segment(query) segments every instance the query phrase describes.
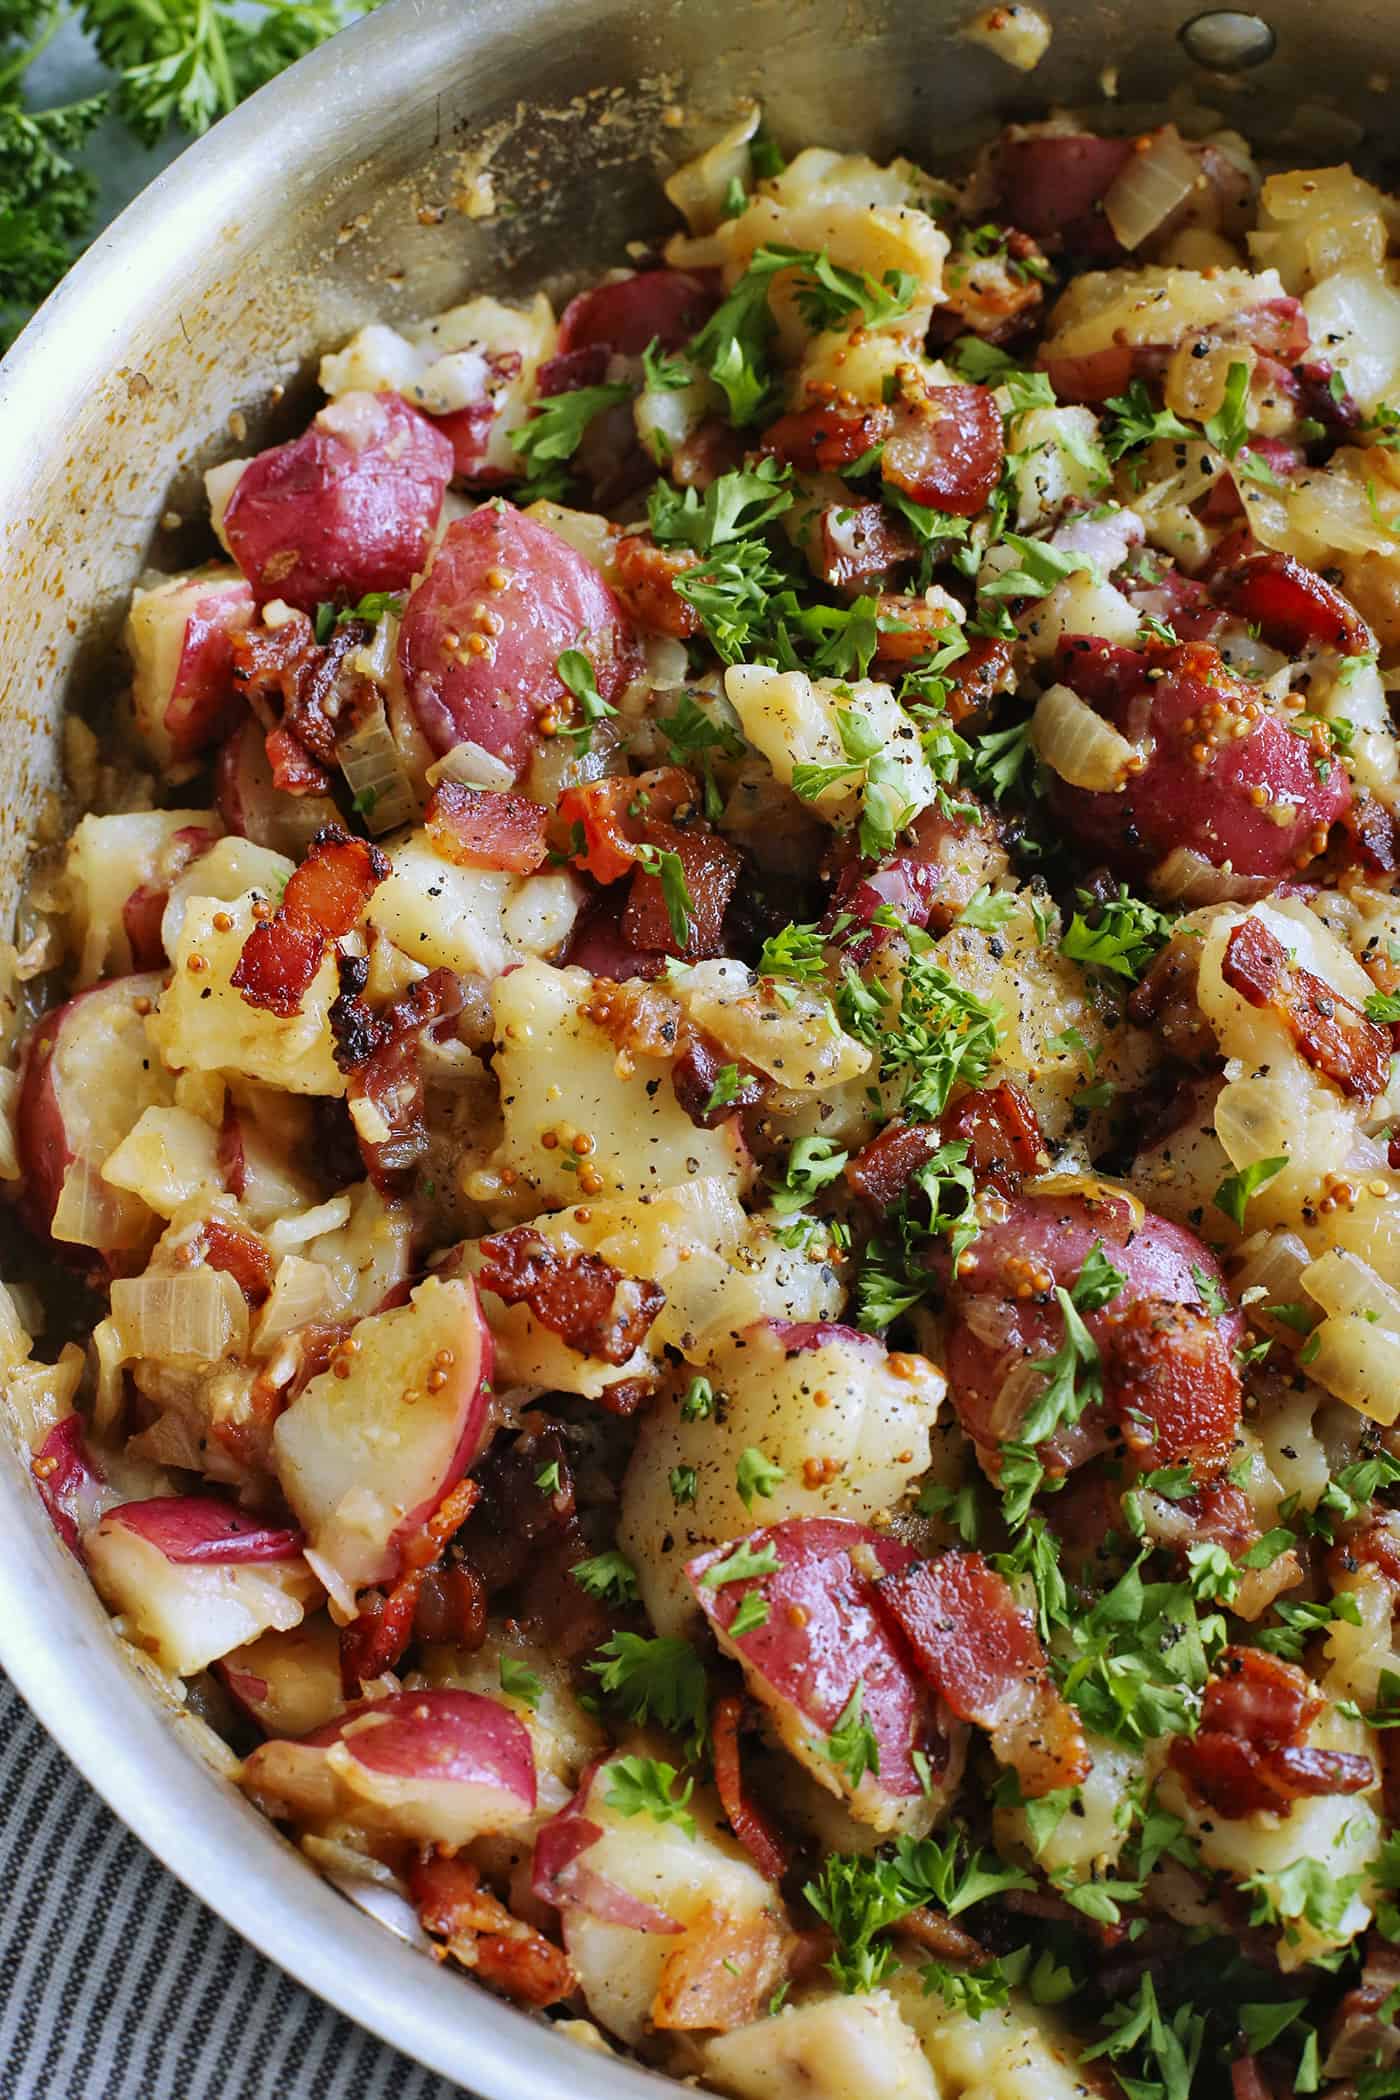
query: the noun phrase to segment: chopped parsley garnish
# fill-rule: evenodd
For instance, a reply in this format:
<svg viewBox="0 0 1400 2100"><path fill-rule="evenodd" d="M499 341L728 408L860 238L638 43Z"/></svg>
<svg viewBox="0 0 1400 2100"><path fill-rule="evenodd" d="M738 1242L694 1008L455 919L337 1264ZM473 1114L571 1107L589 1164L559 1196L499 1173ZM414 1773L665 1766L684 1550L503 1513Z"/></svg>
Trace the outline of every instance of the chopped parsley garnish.
<svg viewBox="0 0 1400 2100"><path fill-rule="evenodd" d="M1289 1165L1288 1157L1284 1155L1258 1160L1224 1179L1213 1196L1213 1204L1239 1228L1243 1229L1245 1212L1251 1197L1262 1187L1266 1185Z"/></svg>
<svg viewBox="0 0 1400 2100"><path fill-rule="evenodd" d="M593 725L602 719L616 715L618 710L602 698L597 688L593 664L583 651L575 647L562 652L556 660L555 668L558 676L574 699L581 718L579 726L559 732L566 738L576 741L582 752L591 750Z"/></svg>
<svg viewBox="0 0 1400 2100"><path fill-rule="evenodd" d="M695 908L688 888L684 864L679 854L674 850L658 848L651 843L643 843L634 850L638 867L659 879L671 933L678 946L684 948L690 941Z"/></svg>
<svg viewBox="0 0 1400 2100"><path fill-rule="evenodd" d="M892 1857L846 1856L829 1852L817 1877L803 1886L806 1899L835 1935L837 1946L830 1967L834 1979L847 1993L876 1990L895 1964L894 1950L876 1938L913 1910L929 1904L953 1918L975 1904L1008 1890L1032 1888L1032 1877L1019 1868L1005 1866L995 1855L974 1850L965 1829L955 1827L946 1838L897 1839Z"/></svg>
<svg viewBox="0 0 1400 2100"><path fill-rule="evenodd" d="M821 979L825 974L825 947L827 936L820 931L816 923L791 923L777 934L765 939L758 959L757 974L761 977L773 977L805 982Z"/></svg>
<svg viewBox="0 0 1400 2100"><path fill-rule="evenodd" d="M596 1599L618 1605L635 1601L639 1595L636 1573L632 1565L620 1551L613 1549L573 1565L571 1576L586 1593Z"/></svg>
<svg viewBox="0 0 1400 2100"><path fill-rule="evenodd" d="M633 388L622 382L581 388L536 401L529 420L508 433L513 448L527 461L526 494L557 493L561 482L559 467L574 456L590 423L604 410L632 399Z"/></svg>
<svg viewBox="0 0 1400 2100"><path fill-rule="evenodd" d="M648 1637L620 1631L600 1646L596 1657L585 1666L599 1677L601 1689L638 1725L651 1720L699 1744L707 1733L707 1688L704 1664L687 1641L671 1637Z"/></svg>
<svg viewBox="0 0 1400 2100"><path fill-rule="evenodd" d="M831 1762L844 1773L850 1786L856 1789L866 1773L878 1776L880 1769L879 1746L873 1730L863 1711L864 1695L863 1681L858 1680L846 1704L829 1734L825 1751Z"/></svg>
<svg viewBox="0 0 1400 2100"><path fill-rule="evenodd" d="M1104 406L1114 420L1104 431L1105 449L1110 460L1117 461L1128 451L1162 439L1188 441L1197 437L1197 431L1166 409L1157 410L1153 406L1146 384L1140 379L1132 382L1125 395L1110 398Z"/></svg>
<svg viewBox="0 0 1400 2100"><path fill-rule="evenodd" d="M737 1581L759 1578L777 1572L779 1564L776 1546L771 1541L756 1549L747 1539L739 1543L725 1558L712 1564L700 1579L702 1588L724 1587Z"/></svg>
<svg viewBox="0 0 1400 2100"><path fill-rule="evenodd" d="M836 1179L846 1164L848 1153L829 1140L816 1136L799 1138L792 1146L781 1182L774 1186L770 1199L772 1209L780 1215L789 1215L804 1208L812 1195Z"/></svg>
<svg viewBox="0 0 1400 2100"><path fill-rule="evenodd" d="M377 625L390 615L398 619L402 616L406 601L402 593L377 591L365 593L354 605L341 607L330 601L322 601L316 605L313 624L314 638L318 644L326 644L335 628L355 621L365 621Z"/></svg>
<svg viewBox="0 0 1400 2100"><path fill-rule="evenodd" d="M499 1680L502 1691L508 1696L517 1698L533 1709L537 1707L544 1691L541 1680L524 1665L514 1658L502 1654L499 1664Z"/></svg>
<svg viewBox="0 0 1400 2100"><path fill-rule="evenodd" d="M629 1819L643 1813L659 1824L674 1823L688 1838L696 1835L695 1819L688 1809L695 1782L688 1778L678 1796L674 1793L679 1777L677 1769L667 1762L639 1756L623 1756L611 1760L606 1767L608 1786L605 1798L608 1806Z"/></svg>
<svg viewBox="0 0 1400 2100"><path fill-rule="evenodd" d="M770 1498L778 1485L787 1478L786 1470L768 1459L760 1449L750 1446L741 1453L737 1466L737 1489L746 1509L751 1509L755 1496Z"/></svg>
<svg viewBox="0 0 1400 2100"><path fill-rule="evenodd" d="M910 955L903 972L899 1013L877 1019L875 1026L851 1031L879 1047L882 1077L901 1083L903 1109L912 1119L935 1120L941 1115L956 1084L980 1087L997 1059L1000 1028L997 1012L971 992L966 990L929 954Z"/></svg>
<svg viewBox="0 0 1400 2100"><path fill-rule="evenodd" d="M1082 890L1075 892L1079 908L1060 942L1060 951L1070 960L1136 982L1174 933L1174 918L1133 895L1121 884L1117 898L1101 902Z"/></svg>

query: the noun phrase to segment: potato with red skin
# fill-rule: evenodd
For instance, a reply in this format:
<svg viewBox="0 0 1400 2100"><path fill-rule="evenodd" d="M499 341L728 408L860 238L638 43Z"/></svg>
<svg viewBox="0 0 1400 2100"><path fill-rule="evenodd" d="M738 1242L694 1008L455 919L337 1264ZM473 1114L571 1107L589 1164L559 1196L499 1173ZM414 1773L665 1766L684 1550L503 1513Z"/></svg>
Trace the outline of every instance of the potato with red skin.
<svg viewBox="0 0 1400 2100"><path fill-rule="evenodd" d="M80 1160L95 1174L147 1108L170 1104L174 1084L148 1041L144 1020L161 995L160 974L142 973L111 980L85 991L44 1017L31 1033L22 1053L20 1089L15 1118L24 1218L32 1231L47 1235L70 1167ZM112 1192L115 1203L145 1211L145 1206Z"/></svg>
<svg viewBox="0 0 1400 2100"><path fill-rule="evenodd" d="M612 704L641 664L636 639L614 594L592 566L556 534L504 503L492 503L449 526L423 579L408 600L399 636L398 663L408 724L438 757L462 741L475 742L519 772L542 739L541 718L554 710L567 717L575 704L556 667L560 654L576 648L589 658L600 697Z"/></svg>
<svg viewBox="0 0 1400 2100"><path fill-rule="evenodd" d="M133 667L132 708L138 733L158 768L187 761L225 734L243 711L233 677L232 636L250 626L254 612L253 594L246 580L233 569L222 565L163 580L154 589L135 591L124 632Z"/></svg>
<svg viewBox="0 0 1400 2100"><path fill-rule="evenodd" d="M560 321L558 352L566 354L597 346L624 356L639 357L654 339L662 350L677 350L697 332L717 304L717 295L701 278L680 270L659 269L643 271L597 286L578 295L566 307Z"/></svg>
<svg viewBox="0 0 1400 2100"><path fill-rule="evenodd" d="M883 479L922 504L946 514L971 517L988 503L1000 477L1004 451L1002 419L991 391L983 386L955 384L929 387L905 395L895 407L893 428L886 440L880 466Z"/></svg>
<svg viewBox="0 0 1400 2100"><path fill-rule="evenodd" d="M408 1303L360 1320L352 1331L354 1349L311 1380L278 1418L273 1439L276 1470L286 1500L306 1528L314 1566L350 1589L395 1579L405 1546L482 1452L491 1432L491 1339L469 1278L430 1279L417 1286Z"/></svg>
<svg viewBox="0 0 1400 2100"><path fill-rule="evenodd" d="M766 1708L785 1747L826 1790L844 1798L853 1816L882 1832L927 1830L936 1812L913 1758L916 1751L928 1759L933 1797L956 1782L965 1742L910 1667L906 1649L876 1604L875 1583L913 1568L917 1559L910 1549L871 1528L842 1519L798 1518L757 1531L746 1540L711 1549L686 1564L690 1586L722 1648L741 1662L751 1695ZM878 1748L878 1767L852 1779L852 1768L830 1755L830 1738L860 1688L860 1711ZM723 1581L724 1567L739 1545L772 1569L755 1577ZM730 1628L743 1603L753 1595L767 1604L766 1619L737 1634Z"/></svg>
<svg viewBox="0 0 1400 2100"><path fill-rule="evenodd" d="M1096 1244L1126 1280L1116 1298L1084 1319L1102 1358L1106 1404L1059 1428L1041 1447L1041 1461L1065 1472L1107 1448L1111 1427L1132 1407L1147 1415L1156 1432L1142 1458L1148 1467L1191 1460L1218 1474L1234 1449L1241 1391L1233 1353L1244 1323L1236 1310L1206 1320L1201 1286L1223 1289L1222 1273L1213 1255L1191 1232L1148 1211L1135 1226L1136 1207L1127 1195L1103 1184L1101 1195L1025 1193L988 1221L959 1261L951 1292L946 1367L959 1420L985 1460L993 1461L1000 1443L1015 1440L1040 1384L1028 1371L1053 1357L1064 1339L1064 1319L1053 1292L1072 1290ZM1163 1332L1145 1376L1139 1322L1150 1317L1170 1325L1175 1307L1195 1316L1177 1338ZM1121 1380L1117 1370L1118 1331L1125 1336ZM1146 1445L1147 1430L1133 1418L1137 1440Z"/></svg>
<svg viewBox="0 0 1400 2100"><path fill-rule="evenodd" d="M274 1740L261 1745L244 1763L239 1782L266 1813L313 1830L342 1824L417 1843L465 1844L480 1836L520 1829L532 1819L537 1801L536 1767L530 1736L523 1722L501 1702L464 1690L422 1689L355 1704L333 1722L295 1740Z"/></svg>
<svg viewBox="0 0 1400 2100"><path fill-rule="evenodd" d="M431 422L396 394L350 393L323 408L302 437L260 453L246 463L223 510L220 532L260 603L279 598L309 614L324 600L353 604L368 592L404 590L424 564L454 467L452 445Z"/></svg>
<svg viewBox="0 0 1400 2100"><path fill-rule="evenodd" d="M1148 877L1176 848L1189 848L1245 886L1288 879L1325 848L1329 829L1351 805L1351 785L1345 769L1264 702L1258 688L1230 675L1212 646L1202 642L1144 651L1106 650L1086 637L1068 637L1060 645L1055 666L1059 678L1103 713L1146 755L1142 770L1129 776L1121 793L1097 793L1072 787L1052 775L1051 801L1074 836L1124 874Z"/></svg>
<svg viewBox="0 0 1400 2100"><path fill-rule="evenodd" d="M1049 246L1083 256L1105 258L1121 253L1119 243L1102 211L1102 200L1134 150L1133 141L1084 133L1062 133L1001 139L992 150L992 175L1002 209L1010 221Z"/></svg>

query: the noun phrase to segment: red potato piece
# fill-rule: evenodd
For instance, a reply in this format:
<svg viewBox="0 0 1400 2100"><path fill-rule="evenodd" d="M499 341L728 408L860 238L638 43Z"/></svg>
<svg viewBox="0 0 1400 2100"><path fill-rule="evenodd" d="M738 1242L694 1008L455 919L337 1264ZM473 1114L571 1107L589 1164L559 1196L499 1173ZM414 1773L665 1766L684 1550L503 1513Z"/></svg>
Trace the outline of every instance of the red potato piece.
<svg viewBox="0 0 1400 2100"><path fill-rule="evenodd" d="M1104 138L1089 134L1064 134L1001 140L994 152L993 172L1001 204L1008 219L1041 241L1080 255L1103 259L1122 251L1101 209L1102 200L1134 150L1132 140Z"/></svg>
<svg viewBox="0 0 1400 2100"><path fill-rule="evenodd" d="M301 1737L327 1725L345 1710L339 1664L339 1634L327 1615L320 1613L285 1631L271 1631L223 1656L214 1668L236 1703L268 1736Z"/></svg>
<svg viewBox="0 0 1400 2100"><path fill-rule="evenodd" d="M125 634L133 665L132 706L138 733L158 767L186 762L230 731L242 710L233 678L232 636L248 628L254 613L253 593L244 578L232 569L215 568L169 579L152 590L135 592Z"/></svg>
<svg viewBox="0 0 1400 2100"><path fill-rule="evenodd" d="M1272 1010L1285 1024L1305 1060L1351 1098L1367 1104L1384 1090L1390 1074L1392 1045L1390 1028L1371 1022L1359 1007L1291 958L1283 945L1260 918L1249 916L1231 932L1222 961L1224 981L1257 1008Z"/></svg>
<svg viewBox="0 0 1400 2100"><path fill-rule="evenodd" d="M282 1528L268 1528L213 1496L169 1498L121 1505L105 1513L83 1543L94 1583L108 1605L126 1619L131 1638L168 1669L186 1677L271 1628L295 1626L320 1587L299 1551L299 1533Z"/></svg>
<svg viewBox="0 0 1400 2100"><path fill-rule="evenodd" d="M338 809L330 795L315 793L292 795L277 786L265 746L265 732L251 717L232 733L220 751L215 774L215 790L220 813L229 831L297 860L306 853L316 833L338 820Z"/></svg>
<svg viewBox="0 0 1400 2100"><path fill-rule="evenodd" d="M1077 835L1124 873L1140 874L1184 847L1244 882L1286 880L1325 848L1331 825L1343 817L1352 799L1348 774L1314 739L1295 734L1284 719L1261 704L1257 688L1231 676L1210 644L1190 642L1171 649L1138 653L1137 666L1093 648L1076 649L1077 639L1061 647L1058 662L1065 682L1103 709L1132 740L1151 739L1145 765L1120 794L1094 794L1053 781L1052 800ZM1110 704L1096 703L1094 692L1113 684L1119 696Z"/></svg>
<svg viewBox="0 0 1400 2100"><path fill-rule="evenodd" d="M1199 1729L1195 1737L1173 1739L1169 1761L1198 1795L1221 1815L1234 1819L1267 1809L1283 1815L1293 1800L1310 1796L1354 1793L1374 1783L1375 1769L1369 1757L1309 1748L1303 1738L1325 1703L1304 1671L1259 1649L1227 1648L1205 1692Z"/></svg>
<svg viewBox="0 0 1400 2100"><path fill-rule="evenodd" d="M685 272L657 268L618 279L579 294L564 308L559 331L559 352L567 354L598 345L623 356L639 356L654 339L664 351L678 349L697 332L717 304L717 295L702 279Z"/></svg>
<svg viewBox="0 0 1400 2100"><path fill-rule="evenodd" d="M1063 1340L1063 1317L1053 1295L1055 1287L1072 1289L1096 1243L1127 1280L1117 1298L1085 1321L1104 1358L1106 1392L1112 1398L1115 1329L1138 1304L1203 1310L1202 1290L1223 1289L1223 1275L1213 1255L1191 1232L1148 1211L1135 1227L1135 1207L1128 1197L1106 1189L1102 1196L1026 1194L1009 1205L1003 1218L989 1222L960 1260L952 1291L946 1366L954 1405L965 1431L989 1458L1003 1441L1015 1440L1038 1385L1029 1368L1053 1356ZM1233 1353L1244 1332L1240 1315L1232 1308L1212 1325L1211 1379L1200 1387L1198 1409L1187 1414L1176 1446L1219 1469L1217 1458L1232 1451L1241 1397ZM1063 1472L1105 1448L1107 1427L1095 1410L1058 1432L1042 1448L1041 1457ZM1157 1387L1150 1379L1144 1393L1124 1371L1135 1404L1152 1415Z"/></svg>
<svg viewBox="0 0 1400 2100"><path fill-rule="evenodd" d="M172 1084L149 1042L144 1021L160 997L161 976L150 972L116 979L87 990L43 1018L31 1033L21 1055L21 1080L16 1112L16 1141L22 1180L21 1208L32 1231L46 1235L57 1209L66 1174L79 1161L95 1174L147 1108L169 1103ZM113 1239L102 1243L111 1246L128 1244L122 1229L144 1229L145 1206L111 1190Z"/></svg>
<svg viewBox="0 0 1400 2100"><path fill-rule="evenodd" d="M260 604L278 598L309 614L324 599L353 604L368 592L403 590L424 565L454 466L452 444L431 422L396 394L348 393L322 410L302 437L258 454L244 469L223 512L222 535Z"/></svg>
<svg viewBox="0 0 1400 2100"><path fill-rule="evenodd" d="M83 1419L74 1411L63 1418L50 1431L31 1460L31 1474L57 1534L77 1557L83 1558L81 1540L113 1497L87 1446Z"/></svg>
<svg viewBox="0 0 1400 2100"><path fill-rule="evenodd" d="M313 1377L277 1420L272 1440L277 1474L288 1503L308 1533L312 1563L344 1591L395 1579L402 1567L404 1548L486 1447L491 1421L491 1340L470 1280L431 1278L414 1291L408 1303L359 1321L329 1368Z"/></svg>
<svg viewBox="0 0 1400 2100"><path fill-rule="evenodd" d="M875 1602L874 1580L912 1567L915 1557L907 1547L866 1527L842 1519L796 1519L757 1531L746 1540L710 1550L688 1563L686 1572L695 1596L722 1647L741 1663L751 1694L767 1709L785 1746L828 1791L845 1796L855 1816L881 1830L901 1826L922 1801L923 1787L912 1754L923 1752L937 1780L950 1764L950 1745L940 1732L934 1701L910 1670L904 1645L890 1631ZM828 1740L860 1686L862 1711L878 1753L878 1771L866 1771L853 1785L849 1772L828 1755ZM777 1563L771 1573L717 1584L713 1578L737 1547ZM769 1608L765 1622L735 1637L729 1628L745 1599L757 1593ZM798 1349L812 1329L791 1328L788 1346Z"/></svg>
<svg viewBox="0 0 1400 2100"><path fill-rule="evenodd" d="M329 826L313 840L310 853L289 879L283 899L271 918L253 926L230 980L248 1004L282 1017L300 1013L302 1000L332 943L352 931L376 887L389 873L389 862L376 846Z"/></svg>
<svg viewBox="0 0 1400 2100"><path fill-rule="evenodd" d="M305 1828L345 1821L367 1831L422 1843L465 1844L480 1836L519 1830L534 1815L537 1777L529 1732L517 1716L499 1702L473 1692L419 1689L353 1705L335 1721L298 1739L265 1742L245 1762L239 1782L265 1812Z"/></svg>
<svg viewBox="0 0 1400 2100"><path fill-rule="evenodd" d="M1003 423L991 391L983 386L958 384L926 388L921 396L902 399L895 410L894 427L886 441L881 463L882 477L919 502L947 514L972 517L985 507L998 483L1004 454Z"/></svg>
<svg viewBox="0 0 1400 2100"><path fill-rule="evenodd" d="M930 1683L956 1717L986 1729L998 1761L1015 1769L1026 1799L1082 1783L1091 1767L1079 1718L1054 1685L1031 1615L1020 1607L1008 1583L977 1553L949 1552L879 1582L875 1588L876 1601L898 1627Z"/></svg>
<svg viewBox="0 0 1400 2100"><path fill-rule="evenodd" d="M122 907L122 925L135 971L142 972L162 969L166 959L161 927L172 884L217 841L218 833L201 826L185 826L173 834L160 858L164 882L142 883L129 894Z"/></svg>
<svg viewBox="0 0 1400 2100"><path fill-rule="evenodd" d="M433 793L424 818L430 841L438 855L456 865L530 874L547 859L547 811L525 797L444 781Z"/></svg>
<svg viewBox="0 0 1400 2100"><path fill-rule="evenodd" d="M408 707L433 754L440 755L462 741L475 742L519 772L544 734L539 721L553 708L566 715L574 703L555 666L563 651L579 648L590 660L601 699L612 704L641 664L636 640L617 600L596 570L560 537L504 503L492 503L449 525L425 577L408 601L399 636L399 664Z"/></svg>

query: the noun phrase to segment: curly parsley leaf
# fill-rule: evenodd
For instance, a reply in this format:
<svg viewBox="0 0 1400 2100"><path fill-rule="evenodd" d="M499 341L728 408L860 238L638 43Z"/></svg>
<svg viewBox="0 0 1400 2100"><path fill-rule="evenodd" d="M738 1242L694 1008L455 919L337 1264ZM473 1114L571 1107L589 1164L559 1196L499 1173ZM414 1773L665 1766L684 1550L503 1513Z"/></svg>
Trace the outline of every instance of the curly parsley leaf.
<svg viewBox="0 0 1400 2100"><path fill-rule="evenodd" d="M703 1663L687 1641L672 1637L648 1637L621 1631L604 1643L586 1667L599 1677L601 1690L632 1720L642 1725L653 1718L659 1725L686 1736L694 1746L703 1743L707 1732L707 1684Z"/></svg>
<svg viewBox="0 0 1400 2100"><path fill-rule="evenodd" d="M694 1786L694 1779L688 1777L678 1796L674 1791L679 1778L678 1770L668 1762L634 1755L615 1758L606 1765L608 1784L606 1803L627 1819L644 1814L658 1824L674 1823L688 1838L696 1835L695 1819L688 1809Z"/></svg>

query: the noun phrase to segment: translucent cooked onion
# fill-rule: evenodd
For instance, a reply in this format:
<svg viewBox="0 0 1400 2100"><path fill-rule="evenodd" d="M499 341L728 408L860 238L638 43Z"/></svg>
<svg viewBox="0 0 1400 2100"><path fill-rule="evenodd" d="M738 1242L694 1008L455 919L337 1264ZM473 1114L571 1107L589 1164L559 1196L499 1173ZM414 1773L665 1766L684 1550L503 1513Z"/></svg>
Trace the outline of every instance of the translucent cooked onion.
<svg viewBox="0 0 1400 2100"><path fill-rule="evenodd" d="M50 1227L54 1240L105 1251L126 1250L140 1245L146 1240L154 1222L149 1208L136 1197L107 1185L96 1166L80 1158L69 1165Z"/></svg>
<svg viewBox="0 0 1400 2100"><path fill-rule="evenodd" d="M1093 791L1116 791L1122 788L1137 755L1136 748L1066 685L1052 685L1039 699L1031 723L1031 740L1041 760L1070 785Z"/></svg>
<svg viewBox="0 0 1400 2100"><path fill-rule="evenodd" d="M1135 249L1170 216L1195 187L1201 176L1200 165L1184 146L1174 126L1167 125L1144 150L1134 152L1104 196L1104 213L1117 239L1127 250Z"/></svg>
<svg viewBox="0 0 1400 2100"><path fill-rule="evenodd" d="M1372 1323L1361 1313L1329 1317L1312 1333L1316 1351L1308 1367L1311 1378L1372 1420L1389 1427L1400 1417L1400 1333Z"/></svg>
<svg viewBox="0 0 1400 2100"><path fill-rule="evenodd" d="M1358 1314L1400 1334L1400 1294L1377 1274L1373 1267L1352 1253L1336 1248L1320 1257L1302 1272L1300 1280L1311 1297L1329 1314Z"/></svg>
<svg viewBox="0 0 1400 2100"><path fill-rule="evenodd" d="M1309 1251L1297 1234L1282 1229L1255 1233L1241 1246L1239 1263L1231 1278L1238 1297L1246 1301L1245 1310L1253 1320L1269 1305L1296 1303L1303 1274L1311 1259Z"/></svg>
<svg viewBox="0 0 1400 2100"><path fill-rule="evenodd" d="M662 185L669 201L681 212L692 235L710 234L722 221L731 182L736 181L746 190L751 173L750 142L759 128L760 112L757 103L750 103L740 119L703 153L680 166Z"/></svg>
<svg viewBox="0 0 1400 2100"><path fill-rule="evenodd" d="M501 790L510 788L514 781L514 772L506 763L475 742L465 741L454 746L428 769L426 777L430 786L435 787L445 781L486 789Z"/></svg>
<svg viewBox="0 0 1400 2100"><path fill-rule="evenodd" d="M380 835L416 819L419 802L387 722L382 702L376 699L373 709L367 713L353 732L337 740L337 759L369 831Z"/></svg>
<svg viewBox="0 0 1400 2100"><path fill-rule="evenodd" d="M1172 850L1152 873L1152 891L1163 904L1194 907L1227 902L1248 901L1267 893L1270 884L1267 878L1242 877L1217 867L1193 848L1179 847Z"/></svg>
<svg viewBox="0 0 1400 2100"><path fill-rule="evenodd" d="M111 1319L118 1332L123 1358L176 1358L212 1362L246 1346L248 1319L245 1299L231 1275L207 1266L171 1274L148 1274L136 1279L117 1279L111 1290Z"/></svg>
<svg viewBox="0 0 1400 2100"><path fill-rule="evenodd" d="M330 1276L323 1264L294 1255L288 1255L279 1264L271 1293L260 1315L254 1340L255 1353L267 1356L290 1334L311 1322L328 1316L333 1308L334 1292Z"/></svg>

